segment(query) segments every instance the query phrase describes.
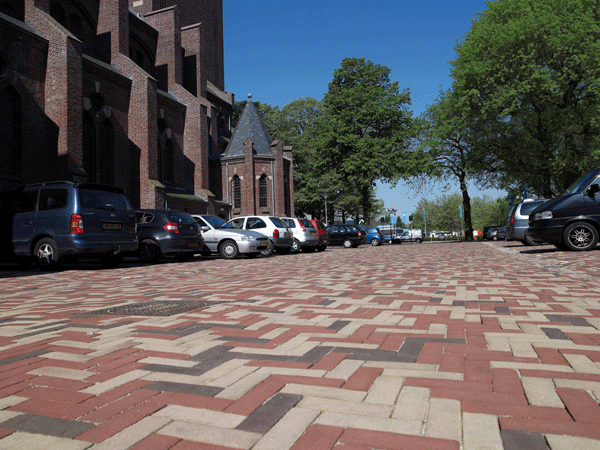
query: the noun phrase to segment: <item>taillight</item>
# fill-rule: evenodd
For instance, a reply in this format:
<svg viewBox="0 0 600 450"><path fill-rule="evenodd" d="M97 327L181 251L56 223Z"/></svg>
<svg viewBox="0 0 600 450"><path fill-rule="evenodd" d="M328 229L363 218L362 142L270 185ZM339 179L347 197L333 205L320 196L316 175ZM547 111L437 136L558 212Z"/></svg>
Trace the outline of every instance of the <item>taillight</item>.
<svg viewBox="0 0 600 450"><path fill-rule="evenodd" d="M306 228L305 227L302 223L301 221L298 221L299 224L301 229L302 229L302 232L306 232Z"/></svg>
<svg viewBox="0 0 600 450"><path fill-rule="evenodd" d="M514 213L511 217L511 224L514 224Z"/></svg>
<svg viewBox="0 0 600 450"><path fill-rule="evenodd" d="M280 230L276 229L273 232L273 237L275 238L279 238L279 231Z"/></svg>
<svg viewBox="0 0 600 450"><path fill-rule="evenodd" d="M77 214L72 214L70 220L70 226L69 226L71 235L72 234L80 234L84 233L83 222L83 220L81 216Z"/></svg>
<svg viewBox="0 0 600 450"><path fill-rule="evenodd" d="M169 222L165 224L164 227L168 232L173 233L179 233L177 224L173 222Z"/></svg>

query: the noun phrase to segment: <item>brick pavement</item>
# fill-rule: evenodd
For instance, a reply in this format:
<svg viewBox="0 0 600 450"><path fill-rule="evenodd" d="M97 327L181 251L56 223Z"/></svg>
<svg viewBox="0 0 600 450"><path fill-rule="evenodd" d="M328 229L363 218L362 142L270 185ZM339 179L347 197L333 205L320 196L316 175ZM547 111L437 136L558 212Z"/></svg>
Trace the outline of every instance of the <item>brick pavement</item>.
<svg viewBox="0 0 600 450"><path fill-rule="evenodd" d="M600 249L582 254L556 251L553 247L526 247L511 242L437 243L348 249L334 248L322 253L291 255L251 260L204 259L147 266L130 263L111 271L84 264L59 273L21 272L11 267L0 267L0 449L153 449L254 450L479 449L600 450Z"/></svg>

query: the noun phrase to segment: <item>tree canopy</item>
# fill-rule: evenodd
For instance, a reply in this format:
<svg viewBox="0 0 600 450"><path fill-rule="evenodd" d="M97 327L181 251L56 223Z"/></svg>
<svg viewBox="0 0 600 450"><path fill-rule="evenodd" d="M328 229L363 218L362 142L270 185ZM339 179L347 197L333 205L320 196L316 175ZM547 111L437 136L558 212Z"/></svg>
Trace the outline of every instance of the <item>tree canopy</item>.
<svg viewBox="0 0 600 450"><path fill-rule="evenodd" d="M408 108L410 104L410 96L408 90L400 91L397 82L391 82L389 77L391 69L361 58L345 58L339 69L335 70L333 79L323 100L323 113L318 118L316 124L317 171L324 173L338 173L348 195L357 195L360 200L363 218L369 219L371 210L371 194L377 180L395 183L400 177L413 170L410 155L404 151L409 145L414 133L414 120Z"/></svg>
<svg viewBox="0 0 600 450"><path fill-rule="evenodd" d="M475 18L467 35L456 47L456 58L451 64L454 93L465 102L465 111L469 112L470 127L478 141L471 142L484 148L496 158L504 187L518 191L527 183L529 192L548 198L560 193L592 165L597 165L600 160L600 10L598 0L496 0L487 4L488 8Z"/></svg>

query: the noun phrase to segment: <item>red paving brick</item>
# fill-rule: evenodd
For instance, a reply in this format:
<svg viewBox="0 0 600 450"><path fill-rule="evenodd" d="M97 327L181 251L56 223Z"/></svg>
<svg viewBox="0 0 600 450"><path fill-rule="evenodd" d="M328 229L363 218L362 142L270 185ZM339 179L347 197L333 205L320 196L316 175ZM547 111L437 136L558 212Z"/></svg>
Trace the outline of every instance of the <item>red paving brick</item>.
<svg viewBox="0 0 600 450"><path fill-rule="evenodd" d="M152 434L138 443L130 447L129 450L168 450L174 447L174 445L181 441L181 439L175 437L162 435L158 434Z"/></svg>

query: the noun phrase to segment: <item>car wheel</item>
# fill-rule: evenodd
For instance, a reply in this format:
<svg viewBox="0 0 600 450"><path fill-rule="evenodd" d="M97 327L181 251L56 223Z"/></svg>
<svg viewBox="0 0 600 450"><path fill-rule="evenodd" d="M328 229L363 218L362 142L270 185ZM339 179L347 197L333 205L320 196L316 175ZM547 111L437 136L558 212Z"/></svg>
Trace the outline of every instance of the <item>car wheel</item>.
<svg viewBox="0 0 600 450"><path fill-rule="evenodd" d="M124 255L120 254L110 254L103 256L100 260L100 262L104 268L114 268L116 267L122 263L124 259Z"/></svg>
<svg viewBox="0 0 600 450"><path fill-rule="evenodd" d="M576 222L566 227L563 233L563 240L567 248L574 251L585 251L593 249L596 245L598 241L598 232L594 226L585 222Z"/></svg>
<svg viewBox="0 0 600 450"><path fill-rule="evenodd" d="M353 246L353 244L351 240L347 239L346 238L343 242L343 246L346 248L352 248Z"/></svg>
<svg viewBox="0 0 600 450"><path fill-rule="evenodd" d="M150 264L158 262L160 258L161 254L160 249L154 241L150 240L144 240L139 244L138 253L138 257L142 262Z"/></svg>
<svg viewBox="0 0 600 450"><path fill-rule="evenodd" d="M301 245L299 241L298 240L294 238L293 241L293 243L291 248L291 252L294 253L299 253L301 249Z"/></svg>
<svg viewBox="0 0 600 450"><path fill-rule="evenodd" d="M372 246L376 246L380 245L378 240L379 239L373 238L370 242Z"/></svg>
<svg viewBox="0 0 600 450"><path fill-rule="evenodd" d="M493 236L492 240L497 241L498 239L498 237L497 236Z"/></svg>
<svg viewBox="0 0 600 450"><path fill-rule="evenodd" d="M271 256L274 250L274 245L270 240L268 246L268 247L260 252L261 256L266 257Z"/></svg>
<svg viewBox="0 0 600 450"><path fill-rule="evenodd" d="M62 260L57 244L52 238L42 238L36 245L34 249L34 256L36 265L43 270L51 270L60 267Z"/></svg>
<svg viewBox="0 0 600 450"><path fill-rule="evenodd" d="M222 243L220 247L220 252L221 256L225 259L236 259L239 254L239 250L237 244L233 241L228 240Z"/></svg>
<svg viewBox="0 0 600 450"><path fill-rule="evenodd" d="M531 238L529 236L525 236L523 241L521 242L526 246L532 246L536 244L531 240Z"/></svg>
<svg viewBox="0 0 600 450"><path fill-rule="evenodd" d="M422 239L417 239L417 243L422 243L423 242Z"/></svg>
<svg viewBox="0 0 600 450"><path fill-rule="evenodd" d="M317 251L321 252L326 250L327 246L326 245L322 245L317 247Z"/></svg>
<svg viewBox="0 0 600 450"><path fill-rule="evenodd" d="M190 252L184 252L186 253L182 253L175 255L176 259L180 262L187 262L193 259L194 255L194 253Z"/></svg>

